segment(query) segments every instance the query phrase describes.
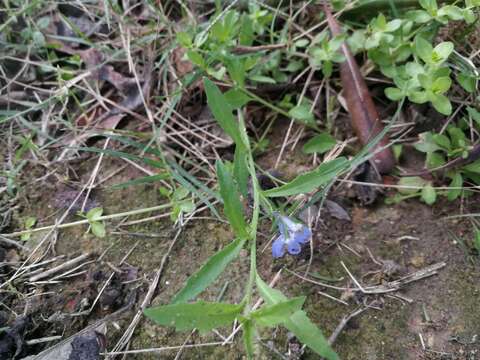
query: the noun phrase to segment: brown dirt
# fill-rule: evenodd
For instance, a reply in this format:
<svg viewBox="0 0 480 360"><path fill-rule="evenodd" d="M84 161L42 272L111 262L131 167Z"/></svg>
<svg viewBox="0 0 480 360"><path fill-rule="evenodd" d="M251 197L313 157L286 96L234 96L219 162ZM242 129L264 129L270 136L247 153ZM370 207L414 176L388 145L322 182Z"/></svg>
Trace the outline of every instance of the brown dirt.
<svg viewBox="0 0 480 360"><path fill-rule="evenodd" d="M445 261L447 265L435 276L415 282L402 289L398 294L412 302L385 296L355 296L302 281L285 271L276 286L290 296L307 295L306 311L327 336L333 331L343 317L367 303L375 302L377 309L370 309L352 320L337 339L334 347L342 359L390 359L394 360L427 359L478 359L480 355L480 314L479 257L465 251L458 237L468 245L471 234L469 221L445 220L444 216L459 213L460 202L449 203L442 200L431 208L414 199L395 205L379 205L369 208L359 207L348 190L343 187L332 194L347 210L352 218L351 222L336 220L324 212L319 225L314 232L314 255L310 272L342 280L332 284L338 286L353 285L339 262L344 262L357 279L365 285L380 284L435 263ZM60 232L55 246L57 254L71 255L87 251L99 254L108 249L102 261L91 265L88 274L78 276L66 284L46 285L37 291L44 293L52 292L56 295L45 295L43 305L39 305L35 318L47 318L56 312L71 313L89 290L94 297L111 269L106 262L115 265L136 244L126 263L138 270L138 287L126 287L116 282L120 296L113 305L97 309L90 316L70 321L65 329L63 322L41 323L39 329L31 334L32 338L65 332L65 336L73 334L94 320L100 318L124 305L129 292L135 291L138 305L175 232L170 221L166 219L133 226L124 234L109 234L102 241L85 232L86 228L81 226ZM210 220L196 220L187 226L169 257L167 266L161 278L154 304L167 304L184 282L209 256L233 239L233 235L225 224ZM139 176L129 168L93 195L107 214L155 205L163 201L155 185L139 186L113 191L107 186ZM215 300L226 285L223 301L238 302L242 297L248 270L248 256L244 252L200 298L208 300ZM161 328L145 318L136 330L130 349L181 345L187 338L189 333L176 333L171 329ZM262 251L269 238L269 224L265 223L259 238L259 268L263 278L269 281L282 266L303 274L309 259L308 251L297 258L290 257L272 262L269 249ZM19 218L34 215L44 224L51 223L57 208L47 207L63 184L52 184L50 189L40 188L26 192ZM233 347L208 347L183 350L182 359L242 359L241 340L239 336ZM273 345L280 353L286 354L292 346L285 329L264 329L261 333L262 342ZM288 177L309 166L307 159L297 148L293 153L287 152L279 169ZM128 325L134 312L130 311L124 318L118 320L119 330L111 326L107 337L109 349ZM150 353L128 357L138 359L173 359L178 352L172 350L161 355ZM194 334L188 341L194 343L219 341L219 336ZM475 212L477 196L465 200L461 205L464 212ZM273 359L276 355L265 347L260 347L258 359ZM376 260L399 266L396 273L373 262L368 249ZM320 295L318 290L348 301L348 306L335 302ZM275 153L269 153L258 161L266 168L274 161ZM10 304L17 313L23 311L24 301ZM106 160L105 169L113 170L118 165L116 161ZM102 281L92 283L91 274L100 272ZM307 349L303 359L319 359ZM221 334L228 336L232 329L218 329ZM31 352L40 350L39 346L30 348ZM39 236L32 236L31 242L38 240ZM426 347L422 348L420 334ZM106 229L114 229L112 222Z"/></svg>

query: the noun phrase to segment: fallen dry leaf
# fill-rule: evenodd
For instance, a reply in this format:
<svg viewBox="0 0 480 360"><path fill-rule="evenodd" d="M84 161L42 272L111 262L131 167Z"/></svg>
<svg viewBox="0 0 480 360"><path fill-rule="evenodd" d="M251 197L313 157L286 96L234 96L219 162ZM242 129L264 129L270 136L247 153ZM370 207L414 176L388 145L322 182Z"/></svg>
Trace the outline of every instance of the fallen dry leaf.
<svg viewBox="0 0 480 360"><path fill-rule="evenodd" d="M346 43L343 42L341 49L346 59L340 66L340 74L347 105L352 121L352 126L362 144L366 145L380 133L382 132L383 127L377 111L358 66ZM374 155L370 160L381 174L389 173L395 166L395 159L390 148L385 148ZM340 26L332 15L328 7L324 4L324 10L327 17L328 24L333 36L341 35ZM384 136L371 151L375 151L388 145L388 138Z"/></svg>

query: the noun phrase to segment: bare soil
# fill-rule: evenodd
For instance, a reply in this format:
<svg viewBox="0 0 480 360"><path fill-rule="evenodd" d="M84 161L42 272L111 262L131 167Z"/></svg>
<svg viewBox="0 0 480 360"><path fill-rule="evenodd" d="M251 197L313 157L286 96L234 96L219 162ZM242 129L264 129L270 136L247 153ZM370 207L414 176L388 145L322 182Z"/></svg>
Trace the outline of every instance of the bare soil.
<svg viewBox="0 0 480 360"><path fill-rule="evenodd" d="M271 238L270 225L265 223L259 236L259 266L264 280L271 281L279 269L284 268L276 286L290 296L307 295L306 311L328 337L344 317L368 303L373 307L350 321L336 340L334 347L342 359L480 359L480 266L478 257L468 250L471 235L469 221L445 219L448 215L458 214L460 207L465 212L476 212L478 196L451 203L441 201L431 208L414 199L395 205L383 205L381 198L374 207L361 207L344 186L330 196L350 214L351 221L337 220L324 210L314 231L313 254L308 277L338 287L356 287L340 262L342 262L363 286L384 284L439 262L447 264L434 276L414 282L392 294L372 295L330 289L301 280L285 269L304 275L310 260L310 252L306 248L301 256L272 261L268 244ZM107 348L111 348L123 333L142 300L176 232L168 217L159 220L122 228L108 224L109 234L101 240L86 232L86 225L60 231L54 244L56 255L65 255L70 258L81 253L90 253L93 261L84 268L86 272L57 284L51 283L29 288L35 295L29 300L26 312L30 319L26 339L62 334L67 338L91 323L123 307L129 308L108 327ZM207 218L192 221L183 230L169 256L152 304L166 304L208 257L234 238L226 224ZM156 185L145 185L112 191L108 186L139 176L131 168L118 175L93 194L91 199L104 208L107 214L156 205L162 201ZM178 333L158 326L143 318L135 333L130 348L138 349L222 341L217 334ZM51 183L48 188L38 186L24 189L22 205L15 219L36 215L40 225L51 224L60 210L55 199L66 188L62 183ZM214 285L200 297L206 300L241 301L248 267L248 256L242 253ZM306 348L303 354L295 340L283 328L274 330L266 329L261 332L262 345L258 355L259 359L289 358L318 359ZM241 337L237 335L234 345L186 348L181 353L182 359L242 359ZM288 176L307 166L299 152L288 153L279 167ZM25 299L5 297L12 312L3 311L7 319L25 310ZM133 359L174 359L179 349L165 352L128 355ZM111 274L112 278L94 310L88 315L69 317L91 304ZM23 355L36 353L50 344L25 346ZM272 154L267 154L258 161L267 168L274 158ZM105 165L106 173L119 165L116 160L107 159ZM8 248L10 259L21 259L22 253ZM33 235L26 245L32 247L42 236ZM327 293L343 301L348 305L329 299L318 292ZM218 329L220 335L227 337L233 329ZM85 162L80 168L92 165ZM124 263L119 263L128 254Z"/></svg>

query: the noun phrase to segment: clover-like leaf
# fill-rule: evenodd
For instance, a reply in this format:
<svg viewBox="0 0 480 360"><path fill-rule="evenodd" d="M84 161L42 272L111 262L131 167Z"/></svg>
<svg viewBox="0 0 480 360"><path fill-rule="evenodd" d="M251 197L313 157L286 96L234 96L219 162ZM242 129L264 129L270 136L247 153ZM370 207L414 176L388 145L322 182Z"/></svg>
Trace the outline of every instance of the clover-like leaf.
<svg viewBox="0 0 480 360"><path fill-rule="evenodd" d="M432 58L433 48L429 41L420 36L416 36L415 41L415 51L418 56L426 63L428 64L432 62Z"/></svg>
<svg viewBox="0 0 480 360"><path fill-rule="evenodd" d="M433 49L432 58L432 59L435 63L440 64L447 60L450 55L454 49L454 44L451 42L443 42L439 44Z"/></svg>
<svg viewBox="0 0 480 360"><path fill-rule="evenodd" d="M103 222L95 221L97 222L91 222L90 224L92 232L95 236L102 238L105 237L106 234L105 225Z"/></svg>
<svg viewBox="0 0 480 360"><path fill-rule="evenodd" d="M439 77L433 82L431 90L436 94L442 94L446 92L450 87L452 82L450 78L448 77Z"/></svg>
<svg viewBox="0 0 480 360"><path fill-rule="evenodd" d="M421 192L421 198L427 205L431 205L435 203L437 197L435 189L434 189L430 183L428 183L428 184L424 186Z"/></svg>
<svg viewBox="0 0 480 360"><path fill-rule="evenodd" d="M440 113L447 116L451 114L452 112L452 106L450 101L446 96L439 94L433 94L431 95L429 100L430 100L434 108Z"/></svg>
<svg viewBox="0 0 480 360"><path fill-rule="evenodd" d="M398 101L405 97L405 94L401 89L393 87L389 87L385 89L385 94L390 100L394 101Z"/></svg>
<svg viewBox="0 0 480 360"><path fill-rule="evenodd" d="M102 216L103 212L103 208L97 207L95 208L93 208L87 212L86 216L90 223L96 221Z"/></svg>

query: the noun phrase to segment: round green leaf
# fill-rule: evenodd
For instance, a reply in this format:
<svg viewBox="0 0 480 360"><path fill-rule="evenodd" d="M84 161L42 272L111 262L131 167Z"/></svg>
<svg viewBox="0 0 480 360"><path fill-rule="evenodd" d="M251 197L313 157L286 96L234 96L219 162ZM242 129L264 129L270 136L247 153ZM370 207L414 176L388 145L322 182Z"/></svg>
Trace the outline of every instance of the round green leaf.
<svg viewBox="0 0 480 360"><path fill-rule="evenodd" d="M303 147L303 152L309 154L314 153L318 153L322 154L330 150L335 146L336 142L335 138L330 135L326 133L322 133L309 140Z"/></svg>
<svg viewBox="0 0 480 360"><path fill-rule="evenodd" d="M421 36L416 36L415 41L415 51L418 56L427 64L432 62L432 59L433 49L431 44Z"/></svg>
<svg viewBox="0 0 480 360"><path fill-rule="evenodd" d="M435 109L440 113L447 116L451 114L452 112L452 106L449 99L446 96L438 94L434 94L434 95L431 99L432 104Z"/></svg>
<svg viewBox="0 0 480 360"><path fill-rule="evenodd" d="M398 185L403 187L397 188L400 193L408 195L409 194L414 194L418 192L425 186L426 182L427 181L422 178L417 176L414 176L410 177L403 177L399 180Z"/></svg>
<svg viewBox="0 0 480 360"><path fill-rule="evenodd" d="M387 97L388 98L393 101L398 101L402 99L405 96L402 90L399 89L394 87L390 87L385 89L385 94Z"/></svg>
<svg viewBox="0 0 480 360"><path fill-rule="evenodd" d="M421 198L426 204L431 205L435 203L437 195L435 189L431 186L430 182L429 184L425 185L421 193Z"/></svg>
<svg viewBox="0 0 480 360"><path fill-rule="evenodd" d="M433 59L434 59L436 63L441 63L445 61L449 57L452 52L454 48L454 44L451 42L442 42L435 47L433 51Z"/></svg>

